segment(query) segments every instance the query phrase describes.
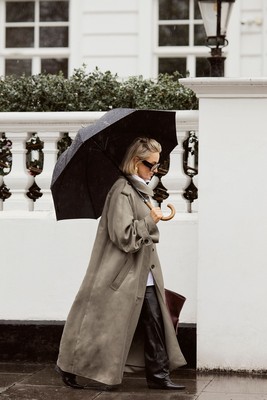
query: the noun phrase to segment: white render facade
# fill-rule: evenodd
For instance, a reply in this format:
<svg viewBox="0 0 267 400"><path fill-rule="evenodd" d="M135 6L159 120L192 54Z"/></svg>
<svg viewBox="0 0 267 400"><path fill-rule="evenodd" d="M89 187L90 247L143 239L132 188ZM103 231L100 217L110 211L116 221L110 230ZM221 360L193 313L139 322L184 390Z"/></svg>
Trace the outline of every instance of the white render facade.
<svg viewBox="0 0 267 400"><path fill-rule="evenodd" d="M158 57L164 54L168 56L187 56L190 76L194 76L192 54L195 49L182 47L166 48L157 46L158 0L117 0L116 4L104 0L87 2L80 0L81 5L85 8L81 16L83 21L81 30L82 44L80 56L82 61L92 68L96 66L103 70L109 69L113 72L117 72L120 76L141 75L148 77L156 77L158 73ZM267 9L267 3L263 0L237 0L234 4L227 35L230 44L224 51L227 58L225 66L225 76L232 77L261 77L267 75L267 29L266 25ZM204 57L209 56L209 49L203 46L202 48L197 47L194 52ZM74 62L73 66L78 64Z"/></svg>
<svg viewBox="0 0 267 400"><path fill-rule="evenodd" d="M6 10L8 4L16 8L19 3L26 3L21 0L0 0L0 75L5 75L7 71L6 61L26 59L31 63L30 74L36 74L42 71L42 61L49 58L54 60L63 59L67 62L67 75L72 75L74 68L80 68L84 63L90 72L97 67L102 71L110 71L124 78L135 75L142 75L146 78L156 77L162 69L159 65L159 60L166 59L170 62L176 60L179 72L186 72L190 77L201 76L197 72L197 60L206 59L209 55L209 49L204 45L198 46L194 44L194 27L199 27L203 35L203 29L202 22L193 10L197 7L197 0L185 0L181 2L188 10L188 15L180 20L173 20L170 13L161 18L171 18L160 22L159 4L165 4L166 11L170 5L175 6L176 0L117 0L112 2L107 0L61 0L57 1L49 0L49 3L60 3L68 8L68 17L63 18L64 22L51 22L51 18L43 22L38 13L42 5L42 0L31 0L35 9L35 17L29 22L18 22L18 18L8 17ZM230 44L224 49L224 53L227 58L225 66L225 77L264 77L267 72L267 36L266 27L267 3L263 0L237 0L234 4L227 35ZM65 29L66 40L59 48L60 40L48 44L39 42L39 29L52 28L51 33L56 39L57 35L52 29L53 24L58 29ZM12 30L14 26L26 29L34 30L34 38L32 43L16 45L12 44ZM167 29L171 27L178 30L177 42L169 37L159 46L159 34L161 25ZM182 36L179 38L179 30L182 26ZM10 32L11 42L7 40ZM21 17L20 21L24 21L25 17Z"/></svg>

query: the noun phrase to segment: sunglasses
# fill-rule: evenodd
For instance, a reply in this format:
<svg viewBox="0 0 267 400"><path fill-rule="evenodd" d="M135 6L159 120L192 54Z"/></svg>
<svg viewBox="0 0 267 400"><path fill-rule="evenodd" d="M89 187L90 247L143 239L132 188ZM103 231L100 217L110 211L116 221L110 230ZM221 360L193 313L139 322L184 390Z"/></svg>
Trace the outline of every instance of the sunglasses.
<svg viewBox="0 0 267 400"><path fill-rule="evenodd" d="M152 171L150 172L153 172L159 168L160 164L161 163L153 164L152 164L146 160L142 160L142 163Z"/></svg>

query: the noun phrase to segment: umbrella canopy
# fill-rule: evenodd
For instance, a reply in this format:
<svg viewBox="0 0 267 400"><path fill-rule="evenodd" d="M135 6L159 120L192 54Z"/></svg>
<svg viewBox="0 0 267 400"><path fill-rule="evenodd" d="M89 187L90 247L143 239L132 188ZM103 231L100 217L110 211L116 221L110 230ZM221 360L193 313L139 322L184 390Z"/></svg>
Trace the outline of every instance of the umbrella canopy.
<svg viewBox="0 0 267 400"><path fill-rule="evenodd" d="M97 218L101 215L107 194L113 184L121 174L119 167L127 149L136 137L147 137L156 139L162 146L161 160L166 159L177 143L175 120L175 112L170 111L123 109L110 110L95 123L79 130L71 145L59 158L55 166L52 179L51 188L57 219Z"/></svg>

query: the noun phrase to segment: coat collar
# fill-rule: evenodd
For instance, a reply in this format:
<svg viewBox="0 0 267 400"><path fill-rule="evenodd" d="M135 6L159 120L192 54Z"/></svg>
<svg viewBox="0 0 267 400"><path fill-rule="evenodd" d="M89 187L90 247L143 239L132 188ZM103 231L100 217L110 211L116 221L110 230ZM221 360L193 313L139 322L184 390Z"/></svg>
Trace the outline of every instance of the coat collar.
<svg viewBox="0 0 267 400"><path fill-rule="evenodd" d="M134 178L133 176L129 175L126 177L129 182L134 186L142 193L151 197L153 197L154 193L152 189L149 186L142 182Z"/></svg>

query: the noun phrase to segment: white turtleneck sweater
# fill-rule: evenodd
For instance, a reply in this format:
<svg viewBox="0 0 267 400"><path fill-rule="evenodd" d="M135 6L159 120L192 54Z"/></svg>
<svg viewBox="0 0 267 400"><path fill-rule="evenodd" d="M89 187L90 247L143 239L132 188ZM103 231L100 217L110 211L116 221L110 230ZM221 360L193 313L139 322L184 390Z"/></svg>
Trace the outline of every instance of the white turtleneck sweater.
<svg viewBox="0 0 267 400"><path fill-rule="evenodd" d="M147 282L147 286L154 286L154 281L153 276L151 272L149 272ZM147 184L145 180L144 180L140 177L137 175L132 175L133 178L141 182L145 185Z"/></svg>

